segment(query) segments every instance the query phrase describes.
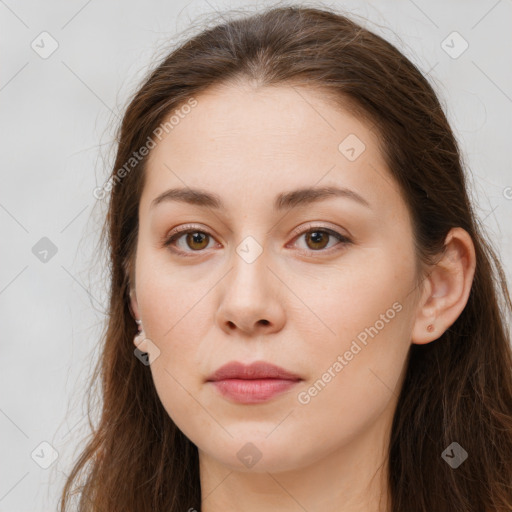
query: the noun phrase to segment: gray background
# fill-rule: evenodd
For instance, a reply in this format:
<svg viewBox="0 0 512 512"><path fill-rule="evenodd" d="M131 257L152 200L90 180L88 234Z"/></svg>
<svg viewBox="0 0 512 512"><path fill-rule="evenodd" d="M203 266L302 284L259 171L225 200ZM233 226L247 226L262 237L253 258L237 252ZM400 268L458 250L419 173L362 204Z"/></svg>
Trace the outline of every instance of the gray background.
<svg viewBox="0 0 512 512"><path fill-rule="evenodd" d="M92 190L106 180L113 157L111 144L116 124L129 96L152 61L198 16L211 19L216 10L273 4L266 2L160 1L108 1L92 0L52 1L0 0L0 36L3 49L0 78L2 153L0 201L1 245L0 286L1 335L0 406L0 512L55 510L58 494L88 431L84 398L106 305L106 284L95 248L105 205L93 197ZM429 76L443 104L463 150L479 217L502 256L509 283L512 275L512 187L510 136L512 132L512 4L511 0L446 1L388 0L376 2L330 2L370 20L367 26L395 44ZM49 51L53 40L59 44L55 52L45 58L40 54ZM52 449L60 455L47 470L40 466L51 462Z"/></svg>

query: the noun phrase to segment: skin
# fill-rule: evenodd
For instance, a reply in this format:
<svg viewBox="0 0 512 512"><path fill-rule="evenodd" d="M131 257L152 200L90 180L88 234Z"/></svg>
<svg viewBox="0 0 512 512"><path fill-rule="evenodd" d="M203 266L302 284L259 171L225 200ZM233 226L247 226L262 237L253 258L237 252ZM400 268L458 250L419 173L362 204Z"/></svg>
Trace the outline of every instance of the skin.
<svg viewBox="0 0 512 512"><path fill-rule="evenodd" d="M319 92L290 86L258 89L241 84L214 88L197 97L198 105L151 150L139 211L140 222L131 305L136 318L141 318L145 334L137 347L154 357L150 366L157 393L169 415L199 451L204 512L254 511L390 511L385 461L391 425L411 343L432 343L456 320L466 304L474 274L475 256L470 236L460 228L453 229L446 238L446 254L425 278L417 275L410 214L378 147L378 135L370 125L327 102ZM299 374L303 380L289 391L260 404L239 404L223 397L205 379L222 364L235 360L247 363L264 359ZM284 212L272 212L275 195L300 187L341 185L357 192L370 204L369 208L347 197L333 197ZM169 188L195 186L219 195L226 204L225 212L174 201L150 208L151 201ZM338 373L331 367L364 329L374 325L397 302L402 308L371 338ZM187 224L210 236L195 242L183 234L173 247L193 256L179 256L161 242L175 227ZM365 150L352 162L337 147L351 133L365 143ZM263 252L250 264L235 251L248 235L259 243ZM305 405L298 400L299 392L307 392L330 367L332 379ZM353 241L347 245L328 235L307 241L312 228L330 228ZM262 457L250 468L236 455L248 442L255 446L245 450Z"/></svg>

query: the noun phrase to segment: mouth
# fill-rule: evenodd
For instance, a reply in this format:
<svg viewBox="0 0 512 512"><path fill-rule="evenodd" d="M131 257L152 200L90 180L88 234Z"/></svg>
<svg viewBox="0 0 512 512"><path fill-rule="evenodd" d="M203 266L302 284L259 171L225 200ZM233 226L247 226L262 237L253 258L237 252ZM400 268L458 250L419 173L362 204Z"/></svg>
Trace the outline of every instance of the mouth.
<svg viewBox="0 0 512 512"><path fill-rule="evenodd" d="M248 404L265 402L278 395L287 391L303 380L300 376L273 364L261 361L247 365L237 362L231 362L221 367L208 378L206 382L211 383L222 396L237 403Z"/></svg>

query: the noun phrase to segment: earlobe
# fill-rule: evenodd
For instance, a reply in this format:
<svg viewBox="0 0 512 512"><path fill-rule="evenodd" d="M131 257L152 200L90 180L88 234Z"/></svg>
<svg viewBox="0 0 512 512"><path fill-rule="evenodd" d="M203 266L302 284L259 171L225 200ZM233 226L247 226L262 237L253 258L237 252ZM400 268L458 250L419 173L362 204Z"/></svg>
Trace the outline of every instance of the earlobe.
<svg viewBox="0 0 512 512"><path fill-rule="evenodd" d="M445 249L439 261L434 265L424 283L424 293L417 307L417 313L412 332L411 341L416 344L426 344L439 338L458 318L466 306L473 280L476 263L474 246L471 237L464 229L458 227L451 229L445 240Z"/></svg>
<svg viewBox="0 0 512 512"><path fill-rule="evenodd" d="M142 352L148 352L147 344L146 341L147 339L145 334L143 330L141 330L135 335L133 340L134 346L140 350Z"/></svg>

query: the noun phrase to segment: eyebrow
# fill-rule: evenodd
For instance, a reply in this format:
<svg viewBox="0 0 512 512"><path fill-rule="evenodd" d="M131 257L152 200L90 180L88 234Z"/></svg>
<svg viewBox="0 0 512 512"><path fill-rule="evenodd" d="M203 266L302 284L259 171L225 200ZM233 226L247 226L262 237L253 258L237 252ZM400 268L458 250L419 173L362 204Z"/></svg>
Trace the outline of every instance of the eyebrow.
<svg viewBox="0 0 512 512"><path fill-rule="evenodd" d="M302 188L295 190L281 193L276 196L273 207L275 211L287 210L308 205L317 202L333 197L341 197L350 199L368 208L371 208L369 202L356 192L350 189L333 186L327 186L325 187ZM166 191L159 195L151 202L150 209L154 208L161 203L172 201L177 201L212 209L219 210L227 209L219 195L195 188L174 188Z"/></svg>

